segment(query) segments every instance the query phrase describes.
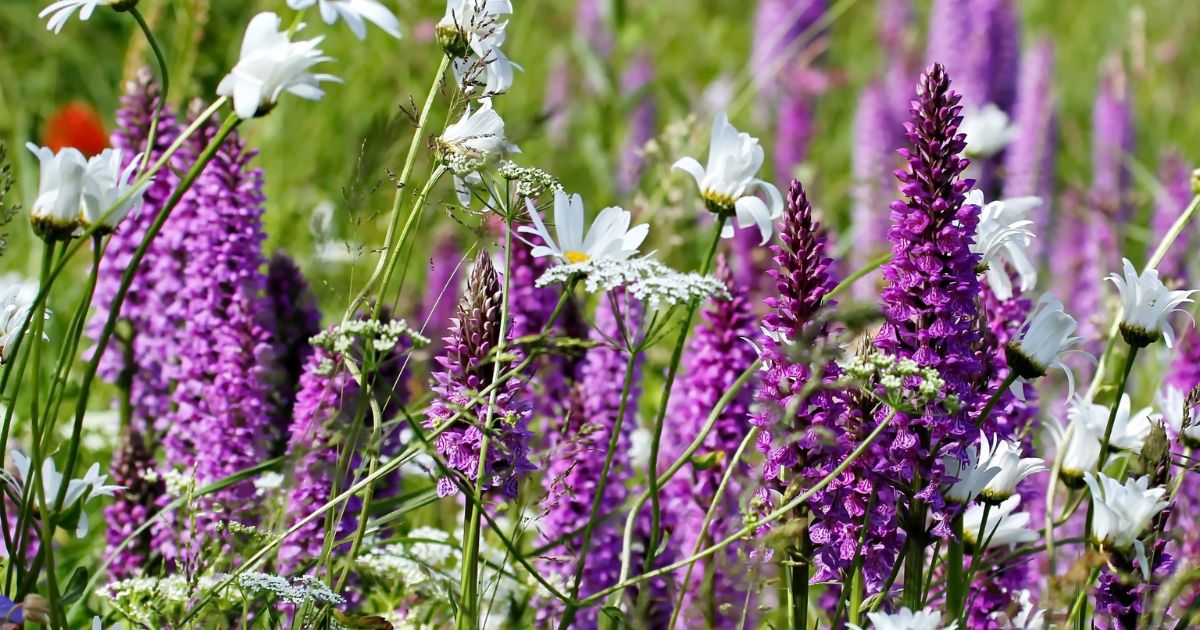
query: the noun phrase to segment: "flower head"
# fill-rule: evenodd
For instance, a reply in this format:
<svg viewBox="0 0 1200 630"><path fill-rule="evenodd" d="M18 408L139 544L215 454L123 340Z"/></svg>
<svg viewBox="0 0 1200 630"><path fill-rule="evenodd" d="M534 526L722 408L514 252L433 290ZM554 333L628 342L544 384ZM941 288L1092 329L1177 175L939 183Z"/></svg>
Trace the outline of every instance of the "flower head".
<svg viewBox="0 0 1200 630"><path fill-rule="evenodd" d="M247 119L267 114L273 108L281 94L285 91L309 100L319 100L325 94L319 86L322 81L339 81L336 77L325 74L313 74L308 71L317 64L332 60L317 47L323 38L292 42L289 33L281 28L281 19L275 13L265 12L256 15L249 23L243 41L238 62L218 85L217 95L232 97L235 111L240 118Z"/></svg>
<svg viewBox="0 0 1200 630"><path fill-rule="evenodd" d="M88 161L87 176L83 192L81 221L84 227L97 223L101 224L101 232L112 231L132 210L140 210L145 191L153 183L152 179L135 187L132 181L142 155L134 156L126 167L122 169L123 157L121 149L106 149Z"/></svg>
<svg viewBox="0 0 1200 630"><path fill-rule="evenodd" d="M1067 415L1069 423L1065 429L1056 419L1051 418L1047 426L1051 439L1062 452L1060 475L1064 482L1073 487L1079 487L1085 473L1095 470L1098 463L1104 426L1096 427L1097 422L1088 418L1093 414L1092 405L1077 395L1070 400ZM1106 424L1106 412L1102 406L1096 405L1105 416L1103 420Z"/></svg>
<svg viewBox="0 0 1200 630"><path fill-rule="evenodd" d="M924 609L914 612L905 606L895 613L875 612L866 614L874 630L954 630L958 627L956 622L943 627L941 613L931 608ZM859 626L848 623L848 627L858 630L864 630Z"/></svg>
<svg viewBox="0 0 1200 630"><path fill-rule="evenodd" d="M457 122L448 125L436 143L442 160L455 177L455 187L460 203L465 206L470 205L471 194L468 185L478 185L483 181L478 172L480 167L499 158L505 153L515 153L520 151L517 146L508 142L505 136L505 122L493 108L490 99L483 99L479 108L473 110L469 105Z"/></svg>
<svg viewBox="0 0 1200 630"><path fill-rule="evenodd" d="M783 214L783 199L777 187L763 180L754 177L764 162L764 152L757 139L744 132L740 132L729 122L726 114L722 112L714 118L707 166L703 168L695 158L686 157L677 161L671 168L684 170L694 178L708 207L723 218L735 213L739 227L757 226L762 236L762 244L768 243L773 231L772 222ZM726 223L721 236L728 238L733 236L733 226ZM761 190L767 195L767 202L754 195L755 188Z"/></svg>
<svg viewBox="0 0 1200 630"><path fill-rule="evenodd" d="M437 35L447 55L454 59L453 69L458 80L468 89L483 87L479 95L485 97L507 91L512 86L514 65L501 50L506 34L507 16L512 14L513 8L510 0L447 0L446 12L437 25Z"/></svg>
<svg viewBox="0 0 1200 630"><path fill-rule="evenodd" d="M1128 394L1123 394L1116 407L1109 443L1112 448L1129 452L1139 454L1151 429L1151 407L1144 408L1131 415L1131 400ZM1068 411L1068 416L1073 422L1080 421L1089 425L1092 432L1101 437L1106 433L1110 412L1109 407L1076 399Z"/></svg>
<svg viewBox="0 0 1200 630"><path fill-rule="evenodd" d="M12 285L0 293L0 364L7 362L12 356L13 347L19 337L25 320L29 315L32 304L32 297L25 294L22 285Z"/></svg>
<svg viewBox="0 0 1200 630"><path fill-rule="evenodd" d="M1182 391L1170 385L1155 395L1155 402L1166 423L1183 443L1190 448L1200 448L1200 422L1196 417L1195 409Z"/></svg>
<svg viewBox="0 0 1200 630"><path fill-rule="evenodd" d="M609 257L600 257L577 263L563 264L550 268L536 281L536 286L543 287L552 284L565 284L577 276L583 276L582 286L589 293L607 292L622 287L634 298L645 303L646 308L655 309L664 304L675 305L713 297L728 297L724 283L711 276L704 276L697 273L680 273L655 260L647 258L618 259Z"/></svg>
<svg viewBox="0 0 1200 630"><path fill-rule="evenodd" d="M1017 137L1018 128L1010 122L1008 115L994 104L989 103L981 108L966 111L963 115L963 121L959 128L960 132L966 135L966 156L977 158L987 158L997 154L1005 148Z"/></svg>
<svg viewBox="0 0 1200 630"><path fill-rule="evenodd" d="M973 501L1001 470L991 466L989 460L990 450L986 436L982 436L980 447L973 444L966 449L966 462L955 456L947 456L944 461L945 474L946 478L956 480L942 491L946 500L964 505ZM980 448L988 449L988 453L981 457Z"/></svg>
<svg viewBox="0 0 1200 630"><path fill-rule="evenodd" d="M1005 501L1015 493L1017 484L1034 473L1047 470L1041 458L1021 458L1021 445L1016 441L995 439L994 443L989 445L985 435L981 437L980 457L988 462L989 468L994 468L998 471L984 487L981 494L985 501L995 504Z"/></svg>
<svg viewBox="0 0 1200 630"><path fill-rule="evenodd" d="M631 213L618 207L609 207L601 211L585 234L584 211L582 199L578 194L569 195L558 189L555 193L554 208L555 232L557 240L551 236L536 209L528 202L528 211L534 226L521 226L517 231L538 236L544 244L534 246L532 252L533 257L553 256L561 262L570 264L584 262L597 258L627 259L638 253L638 248L647 236L649 226L642 223L630 229Z"/></svg>
<svg viewBox="0 0 1200 630"><path fill-rule="evenodd" d="M1013 199L993 201L985 205L982 192L976 188L968 194L964 203L981 207L975 242L971 247L972 251L980 255L981 263L987 266L985 276L991 289L998 299L1007 300L1013 297L1012 281L1005 263L1015 271L1020 279L1020 290L1024 292L1033 288L1037 280L1037 270L1029 255L1028 249L1032 243L1034 235L1030 228L1034 224L1026 218L1029 211L1042 203L1038 197L1024 197Z"/></svg>
<svg viewBox="0 0 1200 630"><path fill-rule="evenodd" d="M1169 319L1170 314L1178 310L1179 305L1192 302L1190 297L1196 290L1168 290L1160 279L1156 269L1147 268L1139 276L1129 259L1123 259L1123 276L1113 273L1107 278L1117 286L1123 302L1123 313L1120 329L1125 341L1134 347L1145 347L1163 338L1169 348L1173 346L1174 334Z"/></svg>
<svg viewBox="0 0 1200 630"><path fill-rule="evenodd" d="M983 544L988 548L1010 546L1016 544L1036 541L1039 537L1038 533L1028 528L1031 518L1028 512L1013 512L1020 505L1020 495L1012 495L991 509L987 509L987 522L982 522L986 506L978 503L971 506L963 515L963 533L966 543L976 550ZM981 527L985 532L981 537Z"/></svg>
<svg viewBox="0 0 1200 630"><path fill-rule="evenodd" d="M366 22L371 22L393 37L400 38L399 21L393 13L377 0L287 0L288 6L295 10L304 10L317 3L322 19L331 25L342 19L358 39L363 40L366 36Z"/></svg>
<svg viewBox="0 0 1200 630"><path fill-rule="evenodd" d="M58 0L44 8L38 15L39 19L50 16L47 25L47 29L59 34L65 24L75 12L79 11L80 21L87 21L97 7L108 6L117 11L126 11L136 6L138 0Z"/></svg>
<svg viewBox="0 0 1200 630"><path fill-rule="evenodd" d="M63 511L78 502L85 502L94 496L111 496L125 487L105 484L108 476L99 474L99 464L93 464L83 478L69 480L62 504ZM47 458L42 462L41 473L44 497L57 497L64 479L63 475L58 471L52 458ZM10 454L18 474L17 478L6 480L14 486L18 497L23 493L23 489L29 479L32 463L30 459L18 451L13 450ZM85 537L89 529L86 511L81 510L75 534L79 538Z"/></svg>
<svg viewBox="0 0 1200 630"><path fill-rule="evenodd" d="M1049 293L1043 294L1014 337L1006 346L1006 358L1009 366L1018 376L1014 391L1018 391L1020 384L1043 376L1050 367L1058 367L1066 374L1069 386L1068 397L1072 395L1074 388L1073 372L1062 361L1062 355L1083 339L1075 334L1077 327L1077 321L1064 311L1063 304Z"/></svg>
<svg viewBox="0 0 1200 630"><path fill-rule="evenodd" d="M60 240L69 239L79 225L88 164L82 153L75 148L65 148L57 153L30 143L26 147L39 158L40 166L39 190L30 212L31 221L35 232L47 240Z"/></svg>
<svg viewBox="0 0 1200 630"><path fill-rule="evenodd" d="M1093 518L1089 535L1095 544L1124 552L1136 549L1144 575L1148 575L1148 568L1143 545L1139 538L1149 525L1152 518L1169 505L1163 498L1167 490L1161 487L1149 488L1149 477L1131 478L1122 483L1100 472L1098 477L1088 472L1084 479L1091 492L1093 503Z"/></svg>

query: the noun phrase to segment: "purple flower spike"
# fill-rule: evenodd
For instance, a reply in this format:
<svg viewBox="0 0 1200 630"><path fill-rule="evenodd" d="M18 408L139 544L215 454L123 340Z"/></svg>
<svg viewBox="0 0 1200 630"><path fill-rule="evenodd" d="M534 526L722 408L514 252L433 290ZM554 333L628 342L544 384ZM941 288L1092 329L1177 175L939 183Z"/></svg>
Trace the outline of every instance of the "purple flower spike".
<svg viewBox="0 0 1200 630"><path fill-rule="evenodd" d="M1040 248L1047 239L1051 229L1049 209L1054 198L1054 181L1056 122L1056 106L1052 92L1053 69L1055 57L1053 43L1048 40L1041 40L1023 57L1013 117L1019 131L1005 152L1003 198L1039 196L1044 202L1035 209L1032 217L1035 233L1040 236L1033 241L1033 248Z"/></svg>
<svg viewBox="0 0 1200 630"><path fill-rule="evenodd" d="M146 569L152 555L152 536L149 530L139 535L118 553L117 548L157 511L156 502L165 492L162 480L151 482L144 478L144 473L157 467L154 456L147 446L141 433L128 426L122 433L119 450L114 454L111 470L113 485L123 486L125 490L116 494L111 505L105 508L104 513L108 527L105 532L107 547L105 556L110 562L108 572L115 581L136 576Z"/></svg>
<svg viewBox="0 0 1200 630"><path fill-rule="evenodd" d="M486 419L490 411L492 422L484 484L484 489L498 489L505 497L516 498L518 479L536 468L528 459L530 434L526 428L530 408L522 399L524 386L519 378L509 378L495 393L495 405L489 410L489 395L483 395L483 402L472 404L472 400L492 384L497 366L493 354L500 340L502 287L499 276L485 250L480 251L447 337L443 339L445 351L436 359L440 368L433 376L433 389L436 395L428 410L426 426L432 429L448 421L461 409L466 412L435 438L436 448L450 467L472 482L477 478ZM442 477L437 486L439 496L446 497L458 493L458 485L448 477ZM502 375L510 367L508 360L498 366Z"/></svg>

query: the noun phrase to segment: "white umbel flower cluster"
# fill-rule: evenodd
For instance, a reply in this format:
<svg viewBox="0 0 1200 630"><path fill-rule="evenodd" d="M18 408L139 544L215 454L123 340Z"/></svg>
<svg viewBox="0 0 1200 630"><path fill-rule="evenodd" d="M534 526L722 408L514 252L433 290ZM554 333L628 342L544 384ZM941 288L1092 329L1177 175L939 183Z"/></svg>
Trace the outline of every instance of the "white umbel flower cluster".
<svg viewBox="0 0 1200 630"><path fill-rule="evenodd" d="M633 297L645 303L648 308L654 309L664 305L672 306L697 300L715 297L727 299L728 293L724 284L713 276L705 276L695 273L680 273L655 260L646 258L623 259L607 258L596 258L577 263L558 265L547 270L536 282L536 286L543 287L553 284L566 284L574 277L581 277L584 289L590 293L607 292L622 286Z"/></svg>
<svg viewBox="0 0 1200 630"><path fill-rule="evenodd" d="M287 603L298 605L310 602L335 606L345 603L345 598L335 593L325 584L319 580L310 576L299 576L290 581L284 577L272 574L253 572L247 572L237 575L237 583L244 590L252 594L270 594Z"/></svg>

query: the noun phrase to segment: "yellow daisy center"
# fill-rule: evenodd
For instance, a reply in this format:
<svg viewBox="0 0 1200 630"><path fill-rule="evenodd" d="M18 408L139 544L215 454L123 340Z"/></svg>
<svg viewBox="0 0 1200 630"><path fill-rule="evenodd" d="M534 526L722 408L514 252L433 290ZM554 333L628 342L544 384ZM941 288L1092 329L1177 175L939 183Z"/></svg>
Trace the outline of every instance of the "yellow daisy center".
<svg viewBox="0 0 1200 630"><path fill-rule="evenodd" d="M590 256L582 252L572 250L564 253L564 256L571 264L585 262L590 260Z"/></svg>

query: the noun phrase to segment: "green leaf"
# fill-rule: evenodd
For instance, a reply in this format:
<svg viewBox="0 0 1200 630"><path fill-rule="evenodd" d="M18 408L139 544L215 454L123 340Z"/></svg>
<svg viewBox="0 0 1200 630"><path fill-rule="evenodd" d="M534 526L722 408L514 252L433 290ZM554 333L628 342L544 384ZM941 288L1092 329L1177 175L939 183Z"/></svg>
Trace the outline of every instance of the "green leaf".
<svg viewBox="0 0 1200 630"><path fill-rule="evenodd" d="M78 567L73 573L59 598L59 604L63 606L68 606L81 598L85 594L89 576L87 569L83 567Z"/></svg>
<svg viewBox="0 0 1200 630"><path fill-rule="evenodd" d="M355 615L343 613L339 611L334 611L334 617L338 623L347 628L353 630L393 630L394 626L383 617L370 615Z"/></svg>

